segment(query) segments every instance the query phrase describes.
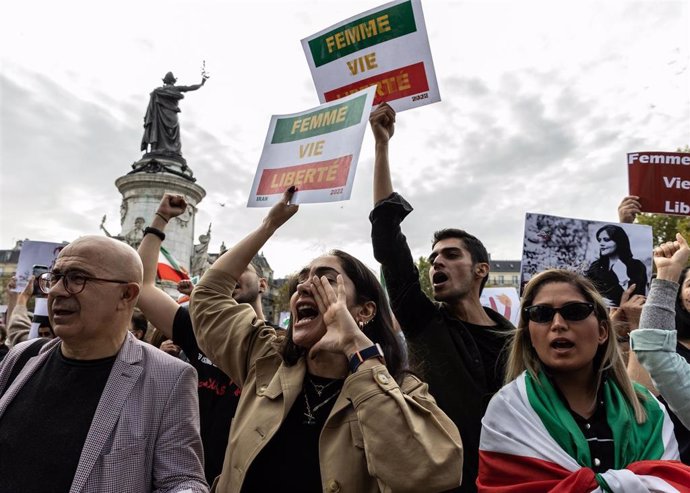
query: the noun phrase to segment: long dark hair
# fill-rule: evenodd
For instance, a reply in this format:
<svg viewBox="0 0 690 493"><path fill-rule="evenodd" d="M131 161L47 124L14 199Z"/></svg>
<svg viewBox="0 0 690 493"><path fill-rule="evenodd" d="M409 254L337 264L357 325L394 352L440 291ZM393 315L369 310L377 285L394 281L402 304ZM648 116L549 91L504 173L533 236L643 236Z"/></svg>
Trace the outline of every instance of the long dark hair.
<svg viewBox="0 0 690 493"><path fill-rule="evenodd" d="M615 242L616 246L616 253L626 266L633 257L629 239L627 234L624 229L619 226L610 224L602 227L596 232L596 237L598 241L600 233L604 231L608 234L609 238ZM608 257L605 257L607 261L608 263Z"/></svg>
<svg viewBox="0 0 690 493"><path fill-rule="evenodd" d="M337 258L344 272L354 284L357 298L356 302L360 304L370 301L376 304L376 313L363 330L370 339L381 346L384 354L388 370L399 384L405 373L409 371L406 365L402 340L395 332L391 311L385 292L375 275L360 261L351 255L340 250L332 250L327 254ZM295 345L292 339L292 320L291 318L282 350L282 355L286 365L292 366L308 351L304 348ZM297 276L293 276L289 282L289 295L291 298L297 288Z"/></svg>

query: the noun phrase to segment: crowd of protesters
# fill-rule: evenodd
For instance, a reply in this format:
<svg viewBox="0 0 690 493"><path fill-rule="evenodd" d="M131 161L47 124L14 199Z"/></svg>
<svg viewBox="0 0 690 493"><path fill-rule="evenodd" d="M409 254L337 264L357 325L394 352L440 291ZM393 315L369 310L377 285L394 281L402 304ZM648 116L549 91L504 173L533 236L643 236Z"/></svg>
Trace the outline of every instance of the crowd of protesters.
<svg viewBox="0 0 690 493"><path fill-rule="evenodd" d="M252 260L279 228L299 212L292 200L297 188L289 188L256 228L214 262L196 286L184 280L177 287L184 297L178 301L156 286L156 266L168 222L187 210L183 196L165 194L137 250L111 238L83 236L62 249L52 269L10 296L7 323L0 325L0 491L17 492L265 492L585 492L690 491L690 276L687 269L690 247L681 235L653 250L657 274L648 293L640 262L626 257L614 226L596 233L603 245L593 281L569 270L549 269L534 276L525 287L518 327L479 301L489 274L489 256L481 240L463 230L448 228L435 232L429 257L433 299L426 297L401 224L413 207L394 190L388 149L395 130L396 113L385 102L372 112L370 122L375 141L373 208L370 215L373 254L381 264L386 288L362 262L339 249L305 262L289 284L291 318L286 330L265 321L261 301L268 283ZM619 208L620 222L632 222L641 209L637 197L626 197ZM35 294L46 299L47 313L28 314L29 300ZM617 309L609 308L611 296L621 300ZM603 292L598 279L612 285Z"/></svg>

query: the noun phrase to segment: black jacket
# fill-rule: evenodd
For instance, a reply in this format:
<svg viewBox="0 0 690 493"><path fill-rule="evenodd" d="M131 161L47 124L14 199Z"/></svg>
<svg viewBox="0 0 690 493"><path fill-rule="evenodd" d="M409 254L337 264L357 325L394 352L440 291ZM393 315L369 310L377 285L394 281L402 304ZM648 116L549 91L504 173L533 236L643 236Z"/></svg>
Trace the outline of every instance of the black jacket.
<svg viewBox="0 0 690 493"><path fill-rule="evenodd" d="M451 315L443 304L432 301L424 293L419 282L419 275L400 225L412 208L400 195L394 193L377 204L370 215L374 255L381 265L392 309L407 339L412 356L421 366L422 378L429 384L430 390L440 407L457 425L463 441L464 456L462 485L457 491L474 493L478 467L478 452L482 418L491 397L503 385L504 367L503 348L514 328L510 322L489 308L484 309L497 326L492 329L469 325Z"/></svg>

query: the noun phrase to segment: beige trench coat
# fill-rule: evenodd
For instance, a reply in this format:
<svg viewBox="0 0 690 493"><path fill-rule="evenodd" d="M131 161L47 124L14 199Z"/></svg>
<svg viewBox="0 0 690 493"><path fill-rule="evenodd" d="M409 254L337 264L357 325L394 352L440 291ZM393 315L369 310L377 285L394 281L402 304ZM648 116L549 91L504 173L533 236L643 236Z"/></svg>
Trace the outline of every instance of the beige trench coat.
<svg viewBox="0 0 690 493"><path fill-rule="evenodd" d="M414 376L406 376L400 388L383 364L358 371L347 378L321 433L319 444L320 470L324 492L364 493L371 492L430 492L447 490L460 485L462 466L462 449L460 436L456 426L437 406L426 385ZM231 296L235 281L225 274L210 269L193 292L190 308L195 334L203 352L242 388L242 395L232 426L222 472L215 484L215 492L240 492L245 475L254 459L276 432L301 392L307 364L302 359L294 366L286 366L277 350L282 338L271 327L258 320L250 305L236 303Z"/></svg>

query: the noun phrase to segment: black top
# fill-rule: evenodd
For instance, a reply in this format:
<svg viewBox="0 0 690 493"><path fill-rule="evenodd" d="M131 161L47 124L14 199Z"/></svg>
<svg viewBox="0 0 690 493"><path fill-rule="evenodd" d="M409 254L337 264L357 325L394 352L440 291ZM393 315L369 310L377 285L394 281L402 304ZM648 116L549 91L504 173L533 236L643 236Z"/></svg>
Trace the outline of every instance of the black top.
<svg viewBox="0 0 690 493"><path fill-rule="evenodd" d="M9 347L3 343L4 344L0 344L0 362L2 361L9 351Z"/></svg>
<svg viewBox="0 0 690 493"><path fill-rule="evenodd" d="M344 380L323 378L307 374L303 384L303 389L276 433L251 463L241 489L242 493L264 493L268 491L278 491L282 493L322 493L322 489L319 459L319 439L322 429L344 383Z"/></svg>
<svg viewBox="0 0 690 493"><path fill-rule="evenodd" d="M33 374L7 408L0 422L0 490L27 493L64 493L70 489L83 447L97 406L116 357L88 361L67 359L63 356L59 345L39 369Z"/></svg>
<svg viewBox="0 0 690 493"><path fill-rule="evenodd" d="M612 302L615 306L619 306L624 290L620 283L617 275L609 267L609 263L607 258L600 258L591 264L585 275L591 280L601 295ZM629 278L629 285L636 284L634 294L647 295L647 267L639 260L635 259L631 259L625 263L627 270L627 274Z"/></svg>
<svg viewBox="0 0 690 493"><path fill-rule="evenodd" d="M509 334L515 329L510 322L489 308L485 308L486 313L497 325L489 327L471 325L456 318L450 314L443 303L435 303L424 294L419 282L419 274L399 224L413 209L400 195L394 193L377 204L370 215L374 256L381 264L393 311L408 341L411 353L420 364L420 370L439 406L455 423L462 435L464 457L462 486L454 491L475 492L478 467L478 453L482 419L490 398L502 387L505 368L502 352Z"/></svg>
<svg viewBox="0 0 690 493"><path fill-rule="evenodd" d="M561 397L579 427L584 435L588 443L592 460L592 468L595 473L602 473L615 467L615 452L613 434L607 420L606 409L601 394L598 397L597 407L593 415L587 419L581 416L572 410L565 399Z"/></svg>
<svg viewBox="0 0 690 493"><path fill-rule="evenodd" d="M194 335L190 316L187 307L180 307L176 313L173 323L173 342L180 346L189 359L190 364L198 371L198 391L200 418L200 432L203 445L205 461L205 476L210 485L220 473L222 468L230 430L231 421L235 413L241 391L237 385L205 356L200 350Z"/></svg>

